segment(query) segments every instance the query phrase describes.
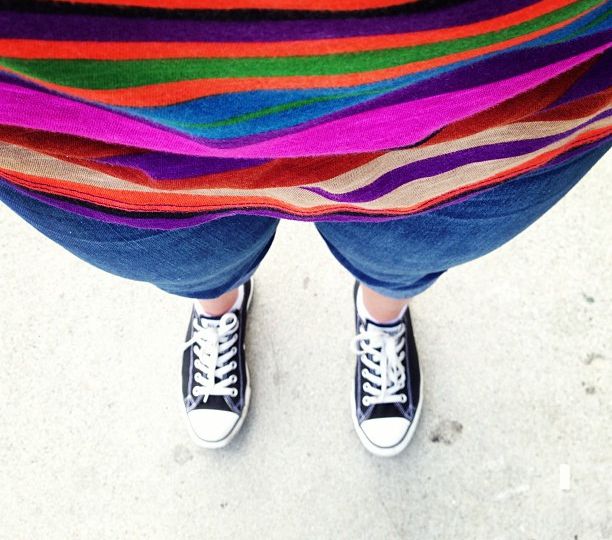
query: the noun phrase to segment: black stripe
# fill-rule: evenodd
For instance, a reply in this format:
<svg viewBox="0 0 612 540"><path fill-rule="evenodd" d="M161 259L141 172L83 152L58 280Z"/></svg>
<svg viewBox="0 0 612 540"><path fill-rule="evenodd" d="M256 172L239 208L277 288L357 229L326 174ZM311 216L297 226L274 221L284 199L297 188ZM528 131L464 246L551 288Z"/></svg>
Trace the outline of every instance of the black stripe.
<svg viewBox="0 0 612 540"><path fill-rule="evenodd" d="M119 16L129 18L185 19L196 20L234 21L278 20L309 19L362 18L417 13L464 2L469 0L420 0L392 7L349 11L309 10L251 9L231 9L225 10L154 8L100 5L73 4L51 0L0 0L0 9L18 12L84 15Z"/></svg>

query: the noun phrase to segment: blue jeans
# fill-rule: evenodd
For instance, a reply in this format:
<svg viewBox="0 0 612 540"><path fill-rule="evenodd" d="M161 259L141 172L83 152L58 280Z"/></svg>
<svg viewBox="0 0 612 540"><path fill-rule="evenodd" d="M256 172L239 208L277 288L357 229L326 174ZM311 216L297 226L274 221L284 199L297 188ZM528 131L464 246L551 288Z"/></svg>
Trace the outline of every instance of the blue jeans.
<svg viewBox="0 0 612 540"><path fill-rule="evenodd" d="M508 241L536 220L565 195L605 153L609 145L605 145L557 165L552 165L533 173L528 173L465 199L424 213L384 222L369 223L345 222L317 222L316 228L338 261L356 278L381 294L396 298L411 297L425 290L449 268L484 255ZM28 198L0 182L0 200L46 236L80 258L110 273L134 280L149 282L168 293L191 298L214 298L246 281L255 271L273 241L279 220L265 217L239 216L222 218L193 227L174 230L146 230L91 220Z"/></svg>

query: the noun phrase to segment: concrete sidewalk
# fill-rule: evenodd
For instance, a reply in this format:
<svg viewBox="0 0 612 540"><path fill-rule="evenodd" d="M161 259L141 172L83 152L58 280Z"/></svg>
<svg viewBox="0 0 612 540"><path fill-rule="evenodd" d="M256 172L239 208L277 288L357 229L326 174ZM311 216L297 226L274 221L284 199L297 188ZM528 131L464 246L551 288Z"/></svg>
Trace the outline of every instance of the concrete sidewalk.
<svg viewBox="0 0 612 540"><path fill-rule="evenodd" d="M612 157L610 153L560 204L518 238L484 258L451 271L412 304L425 381L425 406L418 432L408 449L396 459L374 458L362 448L352 426L349 408L353 363L348 347L352 332L351 278L334 260L310 224L282 222L274 246L259 270L249 333L250 362L254 394L248 419L239 437L224 451L204 451L192 446L177 407L180 353L190 310L190 300L168 295L151 285L114 277L87 264L55 244L0 203L0 338L1 354L0 533L1 539L135 538L158 539L224 538L531 539L579 540L612 538L612 180ZM560 466L570 466L569 490L560 489Z"/></svg>

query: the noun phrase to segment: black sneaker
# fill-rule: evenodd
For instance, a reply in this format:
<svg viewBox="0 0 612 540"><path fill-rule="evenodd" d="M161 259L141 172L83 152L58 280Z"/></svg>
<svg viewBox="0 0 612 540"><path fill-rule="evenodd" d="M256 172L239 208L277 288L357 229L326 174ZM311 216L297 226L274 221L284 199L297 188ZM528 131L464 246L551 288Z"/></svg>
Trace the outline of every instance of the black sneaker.
<svg viewBox="0 0 612 540"><path fill-rule="evenodd" d="M245 347L244 343L248 310L253 292L252 279L240 286L239 293L243 295L240 307L232 310L219 317L206 317L199 301L194 300L183 352L182 379L182 410L186 416L189 433L196 444L206 448L217 448L225 446L239 430L246 416L250 399L249 373L245 357Z"/></svg>
<svg viewBox="0 0 612 540"><path fill-rule="evenodd" d="M356 355L356 365L354 389L352 393L352 413L354 425L362 444L372 453L379 456L392 456L398 454L407 446L413 435L419 419L422 403L422 383L416 347L408 307L399 322L391 324L378 324L360 316L357 308L358 282L355 282L354 296L356 334L352 342L353 351Z"/></svg>

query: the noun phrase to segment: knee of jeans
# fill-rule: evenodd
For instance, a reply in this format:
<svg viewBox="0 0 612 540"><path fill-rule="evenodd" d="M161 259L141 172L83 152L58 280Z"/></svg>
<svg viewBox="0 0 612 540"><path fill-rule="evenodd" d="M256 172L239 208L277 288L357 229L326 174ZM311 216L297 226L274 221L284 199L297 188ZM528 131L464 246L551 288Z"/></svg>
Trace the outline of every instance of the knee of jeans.
<svg viewBox="0 0 612 540"><path fill-rule="evenodd" d="M432 258L428 256L433 247L431 239L424 239L427 234L426 230L420 229L413 230L403 222L384 222L368 224L353 223L347 224L317 224L317 228L333 255L345 266L358 270L382 282L391 280L411 274L417 276L439 269L431 267Z"/></svg>
<svg viewBox="0 0 612 540"><path fill-rule="evenodd" d="M241 282L260 262L259 252L247 257L226 250L216 254L189 253L182 250L172 252L147 249L148 242L138 241L111 246L102 243L97 250L92 250L90 245L84 250L82 244L63 247L85 262L113 275L130 280L149 283L170 294L196 298L210 298L218 296Z"/></svg>
<svg viewBox="0 0 612 540"><path fill-rule="evenodd" d="M109 269L128 278L151 283L169 293L185 296L204 298L217 296L237 285L246 276L255 269L269 248L273 238L254 238L249 247L239 247L233 244L229 237L222 247L211 240L211 244L196 242L175 247L175 249L151 251L146 248L148 242L137 242L138 248L122 249Z"/></svg>
<svg viewBox="0 0 612 540"><path fill-rule="evenodd" d="M41 230L45 235L82 260L107 272L130 280L148 282L169 293L187 296L210 297L205 291L217 291L221 293L256 267L271 245L276 228L276 221L264 219L242 224L242 228L234 228L235 220L196 229L179 229L132 239L114 237L103 240L90 238L74 238L67 234Z"/></svg>

